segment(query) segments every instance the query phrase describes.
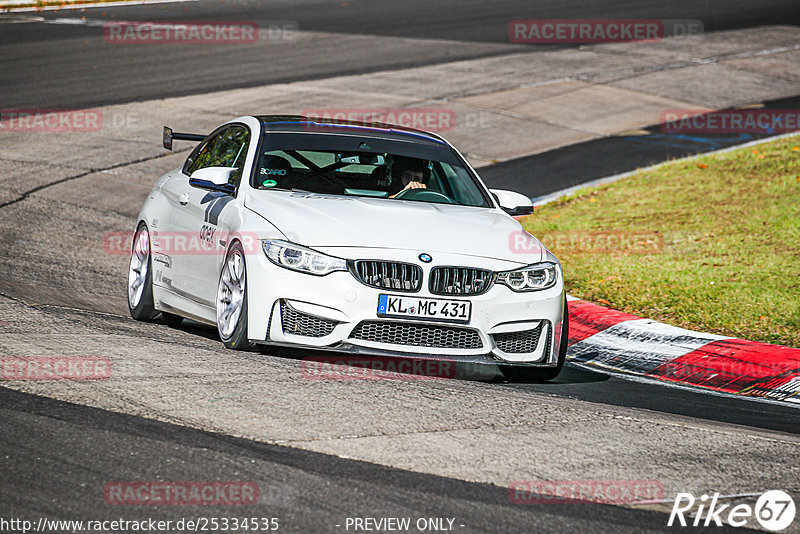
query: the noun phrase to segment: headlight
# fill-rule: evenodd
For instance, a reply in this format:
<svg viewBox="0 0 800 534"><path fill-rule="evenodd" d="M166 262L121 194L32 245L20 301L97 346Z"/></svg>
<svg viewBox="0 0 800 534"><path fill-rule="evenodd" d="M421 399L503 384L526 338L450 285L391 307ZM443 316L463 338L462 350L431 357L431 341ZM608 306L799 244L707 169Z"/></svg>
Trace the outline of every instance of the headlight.
<svg viewBox="0 0 800 534"><path fill-rule="evenodd" d="M549 262L545 262L525 267L517 270L498 273L496 282L507 286L513 290L518 292L544 290L554 286L557 280L557 268L555 264Z"/></svg>
<svg viewBox="0 0 800 534"><path fill-rule="evenodd" d="M326 275L334 271L347 271L346 260L326 255L305 247L285 241L275 240L262 241L262 247L268 259L274 264L292 270L320 276Z"/></svg>

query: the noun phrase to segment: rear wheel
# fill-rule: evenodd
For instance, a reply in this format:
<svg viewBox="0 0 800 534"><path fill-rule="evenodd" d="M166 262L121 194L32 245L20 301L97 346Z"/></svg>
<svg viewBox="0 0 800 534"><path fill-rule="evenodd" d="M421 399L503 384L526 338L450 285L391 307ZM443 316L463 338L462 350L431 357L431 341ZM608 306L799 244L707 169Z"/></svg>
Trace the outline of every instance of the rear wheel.
<svg viewBox="0 0 800 534"><path fill-rule="evenodd" d="M128 279L128 304L130 313L133 318L140 321L151 321L158 313L155 309L153 300L152 285L150 237L146 224L142 222L138 226L133 239Z"/></svg>
<svg viewBox="0 0 800 534"><path fill-rule="evenodd" d="M510 366L501 366L502 373L506 379L513 380L539 382L544 382L556 378L564 366L568 344L569 328L569 316L567 303L565 297L563 308L563 319L557 364L555 367L542 368Z"/></svg>
<svg viewBox="0 0 800 534"><path fill-rule="evenodd" d="M235 242L227 254L219 280L217 298L217 325L220 338L226 347L238 350L250 350L255 346L247 340L247 282L246 267L243 249L239 242Z"/></svg>

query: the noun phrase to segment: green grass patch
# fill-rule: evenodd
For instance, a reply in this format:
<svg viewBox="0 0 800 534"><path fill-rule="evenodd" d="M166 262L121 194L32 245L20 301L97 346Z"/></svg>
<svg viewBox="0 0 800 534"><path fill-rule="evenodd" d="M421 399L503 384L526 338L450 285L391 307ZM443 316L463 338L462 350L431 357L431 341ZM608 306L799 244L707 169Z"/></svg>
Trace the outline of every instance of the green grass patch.
<svg viewBox="0 0 800 534"><path fill-rule="evenodd" d="M574 296L648 318L691 329L754 340L800 347L800 135L726 153L669 163L652 170L642 171L609 185L583 189L569 197L542 207L522 221L524 226L557 255L563 264L567 291Z"/></svg>

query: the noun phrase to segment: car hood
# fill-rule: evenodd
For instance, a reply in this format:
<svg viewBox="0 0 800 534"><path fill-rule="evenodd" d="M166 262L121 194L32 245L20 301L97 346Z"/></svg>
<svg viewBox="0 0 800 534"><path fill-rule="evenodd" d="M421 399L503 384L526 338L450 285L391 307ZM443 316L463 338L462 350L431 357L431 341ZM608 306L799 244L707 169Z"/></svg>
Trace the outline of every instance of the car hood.
<svg viewBox="0 0 800 534"><path fill-rule="evenodd" d="M540 242L523 230L517 221L496 210L452 205L358 197L338 196L282 191L271 191L262 193L248 192L244 200L245 206L271 222L291 241L310 247L345 247L405 249L431 253L438 252L461 254L506 260L526 264L542 261L545 251Z"/></svg>

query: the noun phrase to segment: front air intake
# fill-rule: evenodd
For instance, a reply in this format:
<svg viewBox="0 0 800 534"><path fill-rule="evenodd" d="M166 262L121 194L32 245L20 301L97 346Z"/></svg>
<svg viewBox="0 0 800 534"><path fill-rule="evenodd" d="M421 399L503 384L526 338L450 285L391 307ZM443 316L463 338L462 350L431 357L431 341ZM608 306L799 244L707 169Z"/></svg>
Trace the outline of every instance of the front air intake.
<svg viewBox="0 0 800 534"><path fill-rule="evenodd" d="M375 260L357 260L352 270L353 275L362 283L370 287L405 292L417 292L421 289L423 273L421 267L411 264L398 262Z"/></svg>
<svg viewBox="0 0 800 534"><path fill-rule="evenodd" d="M285 334L289 334L310 337L323 337L332 333L338 323L334 321L303 313L296 310L290 305L284 301L280 301L282 330Z"/></svg>
<svg viewBox="0 0 800 534"><path fill-rule="evenodd" d="M487 291L492 285L494 278L494 273L488 270L464 267L435 267L430 273L429 289L432 294L441 295L478 295Z"/></svg>

